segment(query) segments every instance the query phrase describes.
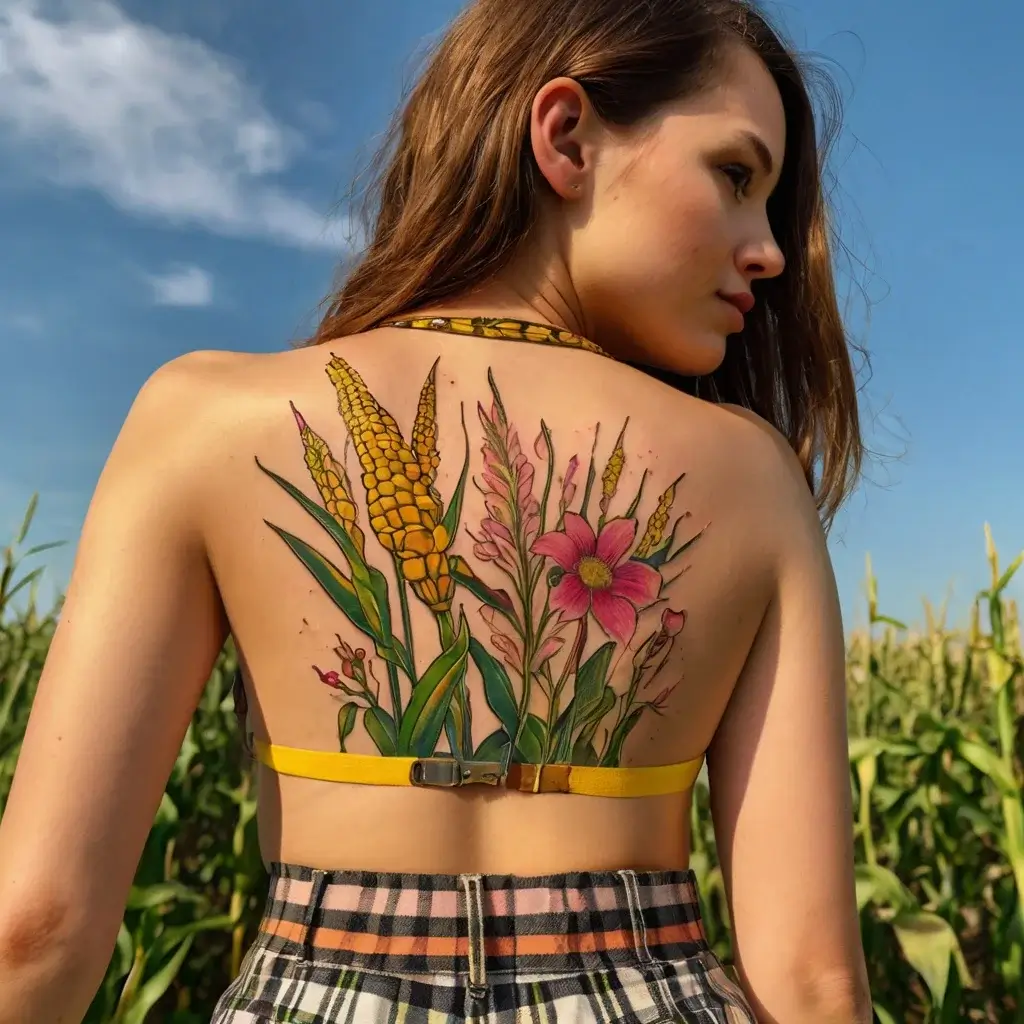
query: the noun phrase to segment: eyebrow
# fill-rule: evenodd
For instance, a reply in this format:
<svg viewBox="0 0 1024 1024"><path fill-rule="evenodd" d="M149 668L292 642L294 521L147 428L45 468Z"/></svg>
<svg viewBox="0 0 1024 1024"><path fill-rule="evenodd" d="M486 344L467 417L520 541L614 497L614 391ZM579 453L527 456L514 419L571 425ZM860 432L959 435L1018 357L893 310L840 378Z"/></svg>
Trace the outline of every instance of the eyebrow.
<svg viewBox="0 0 1024 1024"><path fill-rule="evenodd" d="M774 162L770 149L760 136L753 132L749 131L745 131L741 133L742 139L749 143L754 150L762 166L765 176L770 178L773 172Z"/></svg>

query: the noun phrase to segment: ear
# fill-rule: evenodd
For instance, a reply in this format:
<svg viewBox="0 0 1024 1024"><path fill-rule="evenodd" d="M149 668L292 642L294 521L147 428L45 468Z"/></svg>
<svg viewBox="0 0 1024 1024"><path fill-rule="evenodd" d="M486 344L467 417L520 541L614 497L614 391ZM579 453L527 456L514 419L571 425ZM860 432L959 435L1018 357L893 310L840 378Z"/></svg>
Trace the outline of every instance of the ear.
<svg viewBox="0 0 1024 1024"><path fill-rule="evenodd" d="M546 83L536 95L532 106L530 129L533 154L540 171L555 193L565 199L577 199L585 192L588 177L595 163L600 121L583 88L573 79L561 76Z"/></svg>

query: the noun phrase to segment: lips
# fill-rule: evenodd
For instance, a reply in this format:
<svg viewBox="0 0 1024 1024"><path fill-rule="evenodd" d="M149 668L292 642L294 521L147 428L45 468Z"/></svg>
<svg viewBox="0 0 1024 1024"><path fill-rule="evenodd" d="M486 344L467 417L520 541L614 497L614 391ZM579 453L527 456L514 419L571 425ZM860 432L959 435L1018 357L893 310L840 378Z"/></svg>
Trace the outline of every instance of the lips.
<svg viewBox="0 0 1024 1024"><path fill-rule="evenodd" d="M752 293L746 292L731 294L727 294L719 292L718 296L737 308L741 314L746 315L754 308L755 303L755 299Z"/></svg>

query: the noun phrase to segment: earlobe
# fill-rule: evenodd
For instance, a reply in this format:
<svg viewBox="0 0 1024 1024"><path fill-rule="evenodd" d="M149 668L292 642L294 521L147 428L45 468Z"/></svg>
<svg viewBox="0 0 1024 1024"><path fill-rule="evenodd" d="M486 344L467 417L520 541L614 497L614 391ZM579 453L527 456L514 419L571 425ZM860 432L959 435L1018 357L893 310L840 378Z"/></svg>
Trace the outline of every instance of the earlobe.
<svg viewBox="0 0 1024 1024"><path fill-rule="evenodd" d="M587 172L582 130L587 120L589 102L581 86L570 78L559 78L546 83L535 97L531 113L531 141L535 160L541 173L556 194L566 199L577 198L582 188L579 178Z"/></svg>

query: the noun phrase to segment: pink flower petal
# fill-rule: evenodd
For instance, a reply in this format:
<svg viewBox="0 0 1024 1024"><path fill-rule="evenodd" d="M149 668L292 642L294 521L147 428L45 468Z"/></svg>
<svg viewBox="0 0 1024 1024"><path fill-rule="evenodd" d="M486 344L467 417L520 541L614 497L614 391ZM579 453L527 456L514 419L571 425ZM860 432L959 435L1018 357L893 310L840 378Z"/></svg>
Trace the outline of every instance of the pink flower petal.
<svg viewBox="0 0 1024 1024"><path fill-rule="evenodd" d="M566 536L570 538L576 547L579 557L594 554L597 542L594 532L585 519L575 513L566 513L563 522L563 528Z"/></svg>
<svg viewBox="0 0 1024 1024"><path fill-rule="evenodd" d="M682 610L677 612L665 607L663 612L661 622L662 630L670 637L674 637L681 631L685 624L687 616L686 610Z"/></svg>
<svg viewBox="0 0 1024 1024"><path fill-rule="evenodd" d="M499 498L496 494L490 493L485 496L485 507L489 516L499 522L506 523L510 522L510 517L507 502Z"/></svg>
<svg viewBox="0 0 1024 1024"><path fill-rule="evenodd" d="M609 590L593 591L592 606L593 616L604 631L612 638L623 644L627 644L635 632L637 624L637 614L633 605L624 598L616 596Z"/></svg>
<svg viewBox="0 0 1024 1024"><path fill-rule="evenodd" d="M574 620L582 618L587 612L590 607L592 591L583 584L577 575L566 573L561 580L551 591L550 598L551 608L562 613L567 620Z"/></svg>
<svg viewBox="0 0 1024 1024"><path fill-rule="evenodd" d="M552 558L562 569L568 572L574 569L579 559L579 553L575 545L562 531L551 531L539 537L531 547L531 551L536 554Z"/></svg>
<svg viewBox="0 0 1024 1024"><path fill-rule="evenodd" d="M520 473L517 485L517 498L521 506L532 497L532 491L534 483L534 470L532 466L528 464Z"/></svg>
<svg viewBox="0 0 1024 1024"><path fill-rule="evenodd" d="M561 649L565 642L564 638L560 636L552 636L545 640L534 656L534 670L539 669L544 663Z"/></svg>
<svg viewBox="0 0 1024 1024"><path fill-rule="evenodd" d="M613 571L613 581L608 590L613 596L625 598L638 607L644 607L657 599L662 583L661 575L653 568L642 563L631 561L618 566Z"/></svg>
<svg viewBox="0 0 1024 1024"><path fill-rule="evenodd" d="M566 472L563 477L563 488L572 484L574 476L578 469L579 465L579 460L578 456L574 455L568 465Z"/></svg>
<svg viewBox="0 0 1024 1024"><path fill-rule="evenodd" d="M492 519L484 519L481 524L481 532L486 536L487 540L494 542L503 541L509 544L515 544L511 533L505 525Z"/></svg>
<svg viewBox="0 0 1024 1024"><path fill-rule="evenodd" d="M502 652L505 661L516 671L521 673L523 669L522 650L511 638L503 634L495 633L490 638L495 648Z"/></svg>
<svg viewBox="0 0 1024 1024"><path fill-rule="evenodd" d="M637 529L637 523L635 519L617 518L606 523L596 543L596 556L611 568L617 566L632 545Z"/></svg>
<svg viewBox="0 0 1024 1024"><path fill-rule="evenodd" d="M511 572L516 571L516 564L514 552L510 552L506 547L499 546L500 553L497 561L498 565Z"/></svg>
<svg viewBox="0 0 1024 1024"><path fill-rule="evenodd" d="M526 539L528 543L539 534L540 521L539 514L530 514L523 519L522 528L523 535Z"/></svg>
<svg viewBox="0 0 1024 1024"><path fill-rule="evenodd" d="M497 473L486 469L482 474L484 482L489 489L502 498L507 502L511 497L511 491L508 484L504 478Z"/></svg>

